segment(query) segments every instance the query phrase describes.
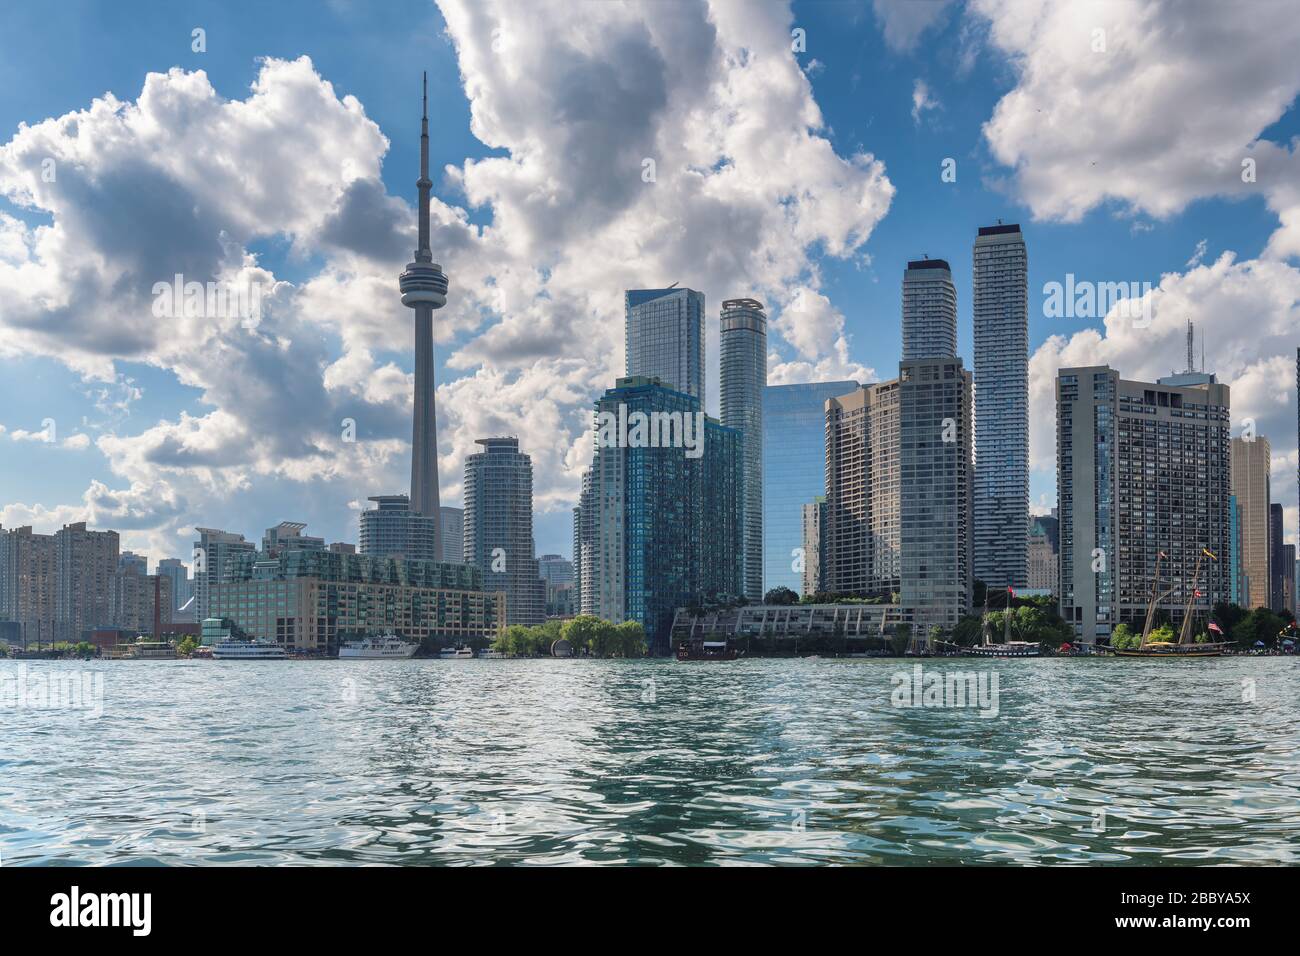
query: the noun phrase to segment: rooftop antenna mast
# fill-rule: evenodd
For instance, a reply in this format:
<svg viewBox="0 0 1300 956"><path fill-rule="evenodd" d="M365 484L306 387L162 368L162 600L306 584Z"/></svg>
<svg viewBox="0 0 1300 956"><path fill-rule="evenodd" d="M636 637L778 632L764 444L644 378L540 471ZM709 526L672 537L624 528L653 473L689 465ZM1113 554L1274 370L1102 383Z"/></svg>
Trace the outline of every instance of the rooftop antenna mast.
<svg viewBox="0 0 1300 956"><path fill-rule="evenodd" d="M1187 322L1187 330L1186 334L1187 344L1187 364L1186 368L1188 372L1195 371L1194 340L1194 325L1190 318Z"/></svg>

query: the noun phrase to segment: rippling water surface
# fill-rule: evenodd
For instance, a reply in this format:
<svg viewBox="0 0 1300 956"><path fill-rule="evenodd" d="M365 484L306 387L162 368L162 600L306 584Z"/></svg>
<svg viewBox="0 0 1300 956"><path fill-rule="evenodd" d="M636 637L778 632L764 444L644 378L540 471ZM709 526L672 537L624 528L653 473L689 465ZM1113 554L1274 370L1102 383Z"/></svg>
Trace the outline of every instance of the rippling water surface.
<svg viewBox="0 0 1300 956"><path fill-rule="evenodd" d="M976 709L895 708L891 678L913 666L898 660L767 660L686 664L664 661L146 662L25 662L27 678L81 670L104 677L104 716L0 705L0 853L3 863L319 864L1087 863L1150 864L1297 863L1300 859L1300 679L1294 659L1226 659L1176 662L1101 660L1009 661L983 670L998 675L998 717L982 719ZM926 661L926 671L969 670L983 661ZM0 661L0 680L18 675L19 662Z"/></svg>

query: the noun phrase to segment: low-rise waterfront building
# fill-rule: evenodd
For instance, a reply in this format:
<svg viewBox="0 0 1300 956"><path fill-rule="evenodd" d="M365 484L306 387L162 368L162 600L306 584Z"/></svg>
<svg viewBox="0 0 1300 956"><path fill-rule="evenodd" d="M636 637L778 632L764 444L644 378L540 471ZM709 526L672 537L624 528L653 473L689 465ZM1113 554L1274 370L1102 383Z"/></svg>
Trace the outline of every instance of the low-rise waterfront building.
<svg viewBox="0 0 1300 956"><path fill-rule="evenodd" d="M213 588L210 618L227 618L252 637L273 641L297 653L334 655L340 642L364 635L394 632L409 639L441 645L493 640L505 622L505 594L481 590L481 572L471 565L348 554L318 550L287 550L275 558L230 565L227 579Z"/></svg>
<svg viewBox="0 0 1300 956"><path fill-rule="evenodd" d="M735 640L743 638L770 638L778 640L791 640L810 637L842 637L852 641L880 641L896 634L900 628L913 628L916 622L914 609L894 604L832 603L828 604L752 605L722 610L679 609L673 618L672 639L674 646L685 640Z"/></svg>

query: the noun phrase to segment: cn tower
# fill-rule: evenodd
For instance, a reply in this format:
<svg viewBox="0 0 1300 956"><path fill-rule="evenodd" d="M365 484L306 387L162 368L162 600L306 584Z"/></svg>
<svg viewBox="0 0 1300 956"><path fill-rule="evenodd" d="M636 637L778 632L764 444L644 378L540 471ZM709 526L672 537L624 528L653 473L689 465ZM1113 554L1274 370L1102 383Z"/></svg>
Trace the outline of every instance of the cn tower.
<svg viewBox="0 0 1300 956"><path fill-rule="evenodd" d="M420 176L418 180L418 245L412 261L400 277L401 300L403 305L415 310L415 381L410 505L412 513L432 517L434 530L433 559L440 560L442 555L437 460L437 439L432 330L433 310L445 306L448 280L439 264L433 262L430 247L430 181L428 173L429 147L427 105L427 73L423 85L423 108L420 163Z"/></svg>

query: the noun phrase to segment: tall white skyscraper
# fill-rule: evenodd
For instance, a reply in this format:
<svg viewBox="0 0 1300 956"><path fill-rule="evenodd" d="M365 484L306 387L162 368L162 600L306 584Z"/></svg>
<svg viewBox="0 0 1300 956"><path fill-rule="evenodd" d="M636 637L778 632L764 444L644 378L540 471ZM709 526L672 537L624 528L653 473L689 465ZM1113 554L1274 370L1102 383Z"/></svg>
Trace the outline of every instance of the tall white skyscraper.
<svg viewBox="0 0 1300 956"><path fill-rule="evenodd" d="M974 325L975 451L974 502L974 577L992 588L1027 586L1028 474L1028 301L1026 244L1018 224L980 227L974 247L973 305Z"/></svg>
<svg viewBox="0 0 1300 956"><path fill-rule="evenodd" d="M684 288L671 287L666 289L628 290L625 294L625 348L626 376L658 378L667 386L690 395L703 403L705 396L705 298L703 293Z"/></svg>
<svg viewBox="0 0 1300 956"><path fill-rule="evenodd" d="M762 304L754 299L743 298L723 301L720 331L720 407L722 424L740 430L742 437L743 484L742 495L742 535L744 556L743 595L751 602L761 602L763 594L763 405L766 382L766 320Z"/></svg>
<svg viewBox="0 0 1300 956"><path fill-rule="evenodd" d="M957 320L956 296L949 264L943 259L922 259L908 262L904 277L902 293L902 316L903 360L956 356Z"/></svg>

